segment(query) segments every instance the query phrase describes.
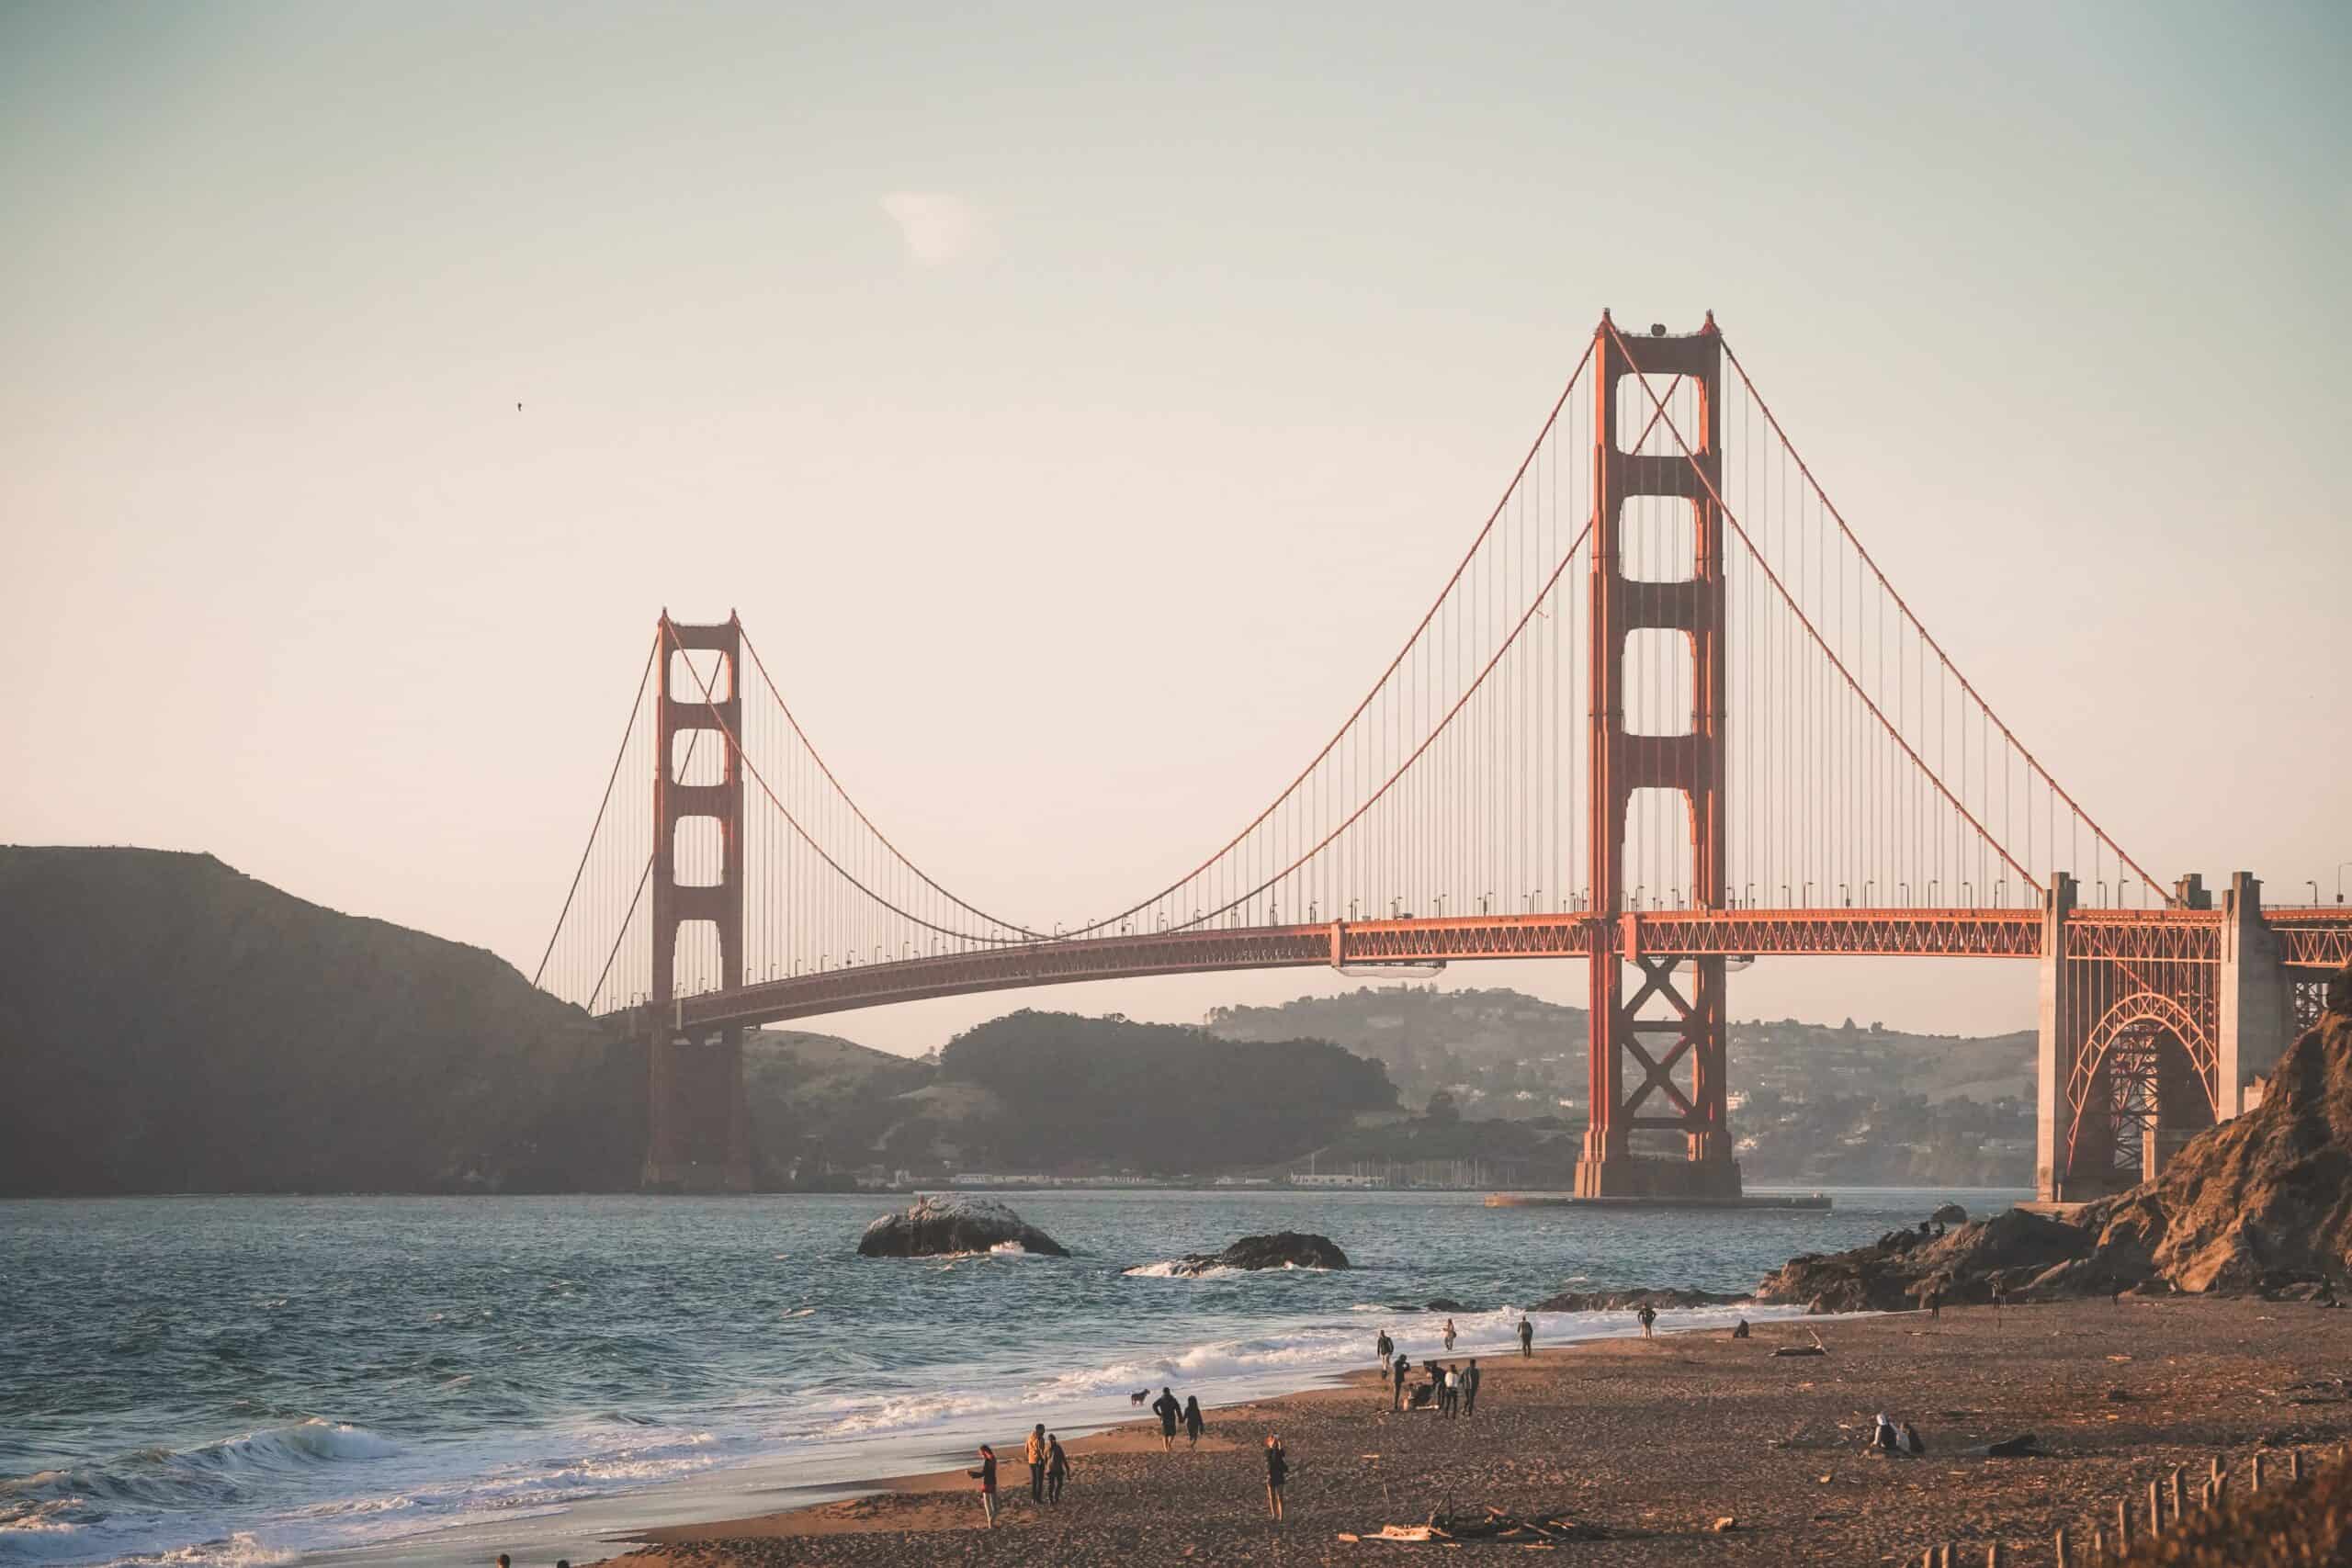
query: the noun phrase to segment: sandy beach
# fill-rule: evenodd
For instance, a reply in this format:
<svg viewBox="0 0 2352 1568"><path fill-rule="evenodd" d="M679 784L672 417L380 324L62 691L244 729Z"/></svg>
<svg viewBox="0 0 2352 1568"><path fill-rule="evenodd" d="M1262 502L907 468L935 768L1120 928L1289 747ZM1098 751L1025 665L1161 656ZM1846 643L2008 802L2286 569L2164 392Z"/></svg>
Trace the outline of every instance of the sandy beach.
<svg viewBox="0 0 2352 1568"><path fill-rule="evenodd" d="M874 1495L763 1517L643 1532L631 1564L861 1564L936 1561L1072 1564L1191 1559L1201 1562L1357 1562L1447 1549L1340 1540L1448 1510L1576 1518L1615 1538L1560 1547L1586 1562L1614 1564L1914 1562L1930 1541L1957 1541L1973 1562L1996 1540L2021 1563L2048 1560L2052 1529L2112 1517L2115 1501L2183 1464L2200 1476L2218 1454L2240 1472L2256 1448L2335 1447L2352 1434L2352 1313L2260 1301L2128 1298L1868 1318L1758 1325L1746 1342L1720 1331L1579 1343L1526 1359L1490 1358L1475 1416L1393 1414L1372 1366L1348 1385L1216 1410L1199 1450L1162 1453L1155 1424L1134 1423L1069 1444L1074 1473L1058 1510L1031 1505L1015 1429L1001 1438L1003 1519L991 1532L961 1471L878 1483ZM1283 1524L1266 1520L1259 1446L1269 1430L1282 1434L1294 1466ZM1929 1449L1920 1459L1876 1459L1864 1444L1879 1410L1916 1424ZM1987 1442L2035 1432L2048 1457L1988 1459ZM1776 1359L1774 1348L1810 1344L1817 1332L1829 1355Z"/></svg>

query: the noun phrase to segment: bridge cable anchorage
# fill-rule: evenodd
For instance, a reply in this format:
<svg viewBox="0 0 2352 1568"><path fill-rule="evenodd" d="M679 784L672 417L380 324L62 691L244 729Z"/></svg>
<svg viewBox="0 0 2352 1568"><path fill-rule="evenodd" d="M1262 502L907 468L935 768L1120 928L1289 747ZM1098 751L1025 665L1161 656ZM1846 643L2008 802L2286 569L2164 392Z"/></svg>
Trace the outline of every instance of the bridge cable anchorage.
<svg viewBox="0 0 2352 1568"><path fill-rule="evenodd" d="M1093 934L1146 911L1194 882L1234 851L1289 800L1346 739L1412 654L1483 547L1528 474L1591 361L1593 345L1589 343L1503 493L1425 614L1371 688L1322 748L1272 801L1221 847L1194 868L1157 893L1103 919L1077 927L1064 940ZM1175 929L1232 910L1252 895L1246 895Z"/></svg>
<svg viewBox="0 0 2352 1568"><path fill-rule="evenodd" d="M1967 695L2035 773L2147 886L2155 890L2168 907L2179 903L2173 890L2157 882L2085 810L2005 724L1909 606L1823 487L1755 384L1727 337L1722 338L1723 351L1773 434L1795 463L1804 480L1837 525L1839 531L1905 618Z"/></svg>
<svg viewBox="0 0 2352 1568"><path fill-rule="evenodd" d="M571 909L606 814L643 705L644 698L662 643L658 631L649 649L629 718L618 748L586 843L548 942L531 980L534 987L538 986Z"/></svg>
<svg viewBox="0 0 2352 1568"><path fill-rule="evenodd" d="M929 931L990 945L1021 945L998 936L978 935L935 923L896 904L853 873L812 837L795 815L785 806L755 761L747 756L734 729L720 712L710 681L688 660L688 667L701 691L703 703L710 714L713 727L725 737L729 749L794 832L844 882L876 905ZM685 652L672 632L671 640L673 651Z"/></svg>
<svg viewBox="0 0 2352 1568"><path fill-rule="evenodd" d="M918 864L908 858L880 829L875 825L825 762L779 691L748 632L741 640L752 658L753 665L789 727L828 784L857 819L898 863L927 886L956 907L990 924L1020 932L1034 940L1050 940L1018 922L1001 919L974 906L938 883Z"/></svg>

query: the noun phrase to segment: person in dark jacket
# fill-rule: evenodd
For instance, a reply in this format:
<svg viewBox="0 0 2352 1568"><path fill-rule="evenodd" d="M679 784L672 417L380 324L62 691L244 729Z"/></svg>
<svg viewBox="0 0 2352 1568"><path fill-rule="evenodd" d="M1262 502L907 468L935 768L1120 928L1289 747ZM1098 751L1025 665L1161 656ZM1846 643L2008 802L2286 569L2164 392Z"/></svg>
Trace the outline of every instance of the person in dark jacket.
<svg viewBox="0 0 2352 1568"><path fill-rule="evenodd" d="M1375 1343L1375 1352L1381 1363L1384 1372L1389 1371L1394 1352L1394 1343L1384 1328L1378 1335Z"/></svg>
<svg viewBox="0 0 2352 1568"><path fill-rule="evenodd" d="M1474 1414L1476 1402L1482 1375L1476 1359L1471 1358L1462 1374L1462 1414L1465 1416Z"/></svg>
<svg viewBox="0 0 2352 1568"><path fill-rule="evenodd" d="M967 1476L978 1481L985 1517L989 1528L993 1528L997 1520L998 1498L997 1460L991 1446L984 1443L977 1450L982 1464L978 1468L967 1471Z"/></svg>
<svg viewBox="0 0 2352 1568"><path fill-rule="evenodd" d="M1186 1400L1182 1414L1182 1422L1188 1441L1188 1448L1196 1448L1201 1434L1204 1427L1204 1422L1196 1395L1190 1395Z"/></svg>
<svg viewBox="0 0 2352 1568"><path fill-rule="evenodd" d="M1266 1441L1266 1489L1271 1519L1279 1523L1283 1517L1283 1495L1287 1475L1287 1461L1286 1451L1278 1435L1269 1433Z"/></svg>
<svg viewBox="0 0 2352 1568"><path fill-rule="evenodd" d="M1639 1309L1636 1314L1644 1338L1654 1337L1654 1325L1657 1316L1655 1307L1645 1301Z"/></svg>
<svg viewBox="0 0 2352 1568"><path fill-rule="evenodd" d="M1532 1349L1533 1332L1530 1320L1523 1314L1518 1328L1518 1336L1521 1352L1523 1358L1532 1359Z"/></svg>
<svg viewBox="0 0 2352 1568"><path fill-rule="evenodd" d="M1069 1472L1069 1465L1067 1454L1056 1435L1049 1434L1047 1440L1046 1495L1049 1505L1057 1506Z"/></svg>
<svg viewBox="0 0 2352 1568"><path fill-rule="evenodd" d="M1402 1410L1404 1391L1410 1364L1408 1357L1400 1352L1396 1356L1392 1368L1392 1411Z"/></svg>
<svg viewBox="0 0 2352 1568"><path fill-rule="evenodd" d="M1150 1407L1161 1420L1164 1450L1172 1452L1177 1426L1182 1408L1169 1388L1164 1386L1159 1398Z"/></svg>

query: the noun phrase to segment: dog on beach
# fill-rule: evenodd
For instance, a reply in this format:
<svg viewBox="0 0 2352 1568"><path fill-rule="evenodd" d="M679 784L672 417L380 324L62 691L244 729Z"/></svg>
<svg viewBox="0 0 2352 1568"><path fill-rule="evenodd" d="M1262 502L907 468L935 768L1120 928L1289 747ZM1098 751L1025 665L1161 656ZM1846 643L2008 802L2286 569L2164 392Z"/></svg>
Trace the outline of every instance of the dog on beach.
<svg viewBox="0 0 2352 1568"><path fill-rule="evenodd" d="M1150 1391L1147 1389L1131 1393L1130 1399L1131 1406L1140 1407L1145 1404Z"/></svg>

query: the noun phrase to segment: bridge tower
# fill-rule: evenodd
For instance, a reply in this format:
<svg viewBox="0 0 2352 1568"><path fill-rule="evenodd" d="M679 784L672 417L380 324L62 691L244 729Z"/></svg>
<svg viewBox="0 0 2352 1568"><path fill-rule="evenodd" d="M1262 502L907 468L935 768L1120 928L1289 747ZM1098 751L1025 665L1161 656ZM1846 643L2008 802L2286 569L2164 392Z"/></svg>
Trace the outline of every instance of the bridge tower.
<svg viewBox="0 0 2352 1568"><path fill-rule="evenodd" d="M1619 334L1604 313L1594 344L1593 542L1589 580L1590 847L1593 909L1602 921L1589 963L1590 1117L1575 1187L1579 1197L1733 1199L1740 1195L1740 1172L1732 1158L1725 1100L1725 959L1645 954L1641 945L1639 912L1624 909L1624 836L1634 792L1649 788L1679 794L1689 811L1692 908L1722 909L1725 889L1725 588L1723 514L1708 486L1721 487L1721 343L1711 312L1699 333L1679 336ZM1691 653L1692 685L1687 734L1630 733L1626 722L1624 653L1631 634L1650 629L1681 633ZM1624 574L1619 537L1627 499L1672 497L1689 503L1693 532L1692 573L1681 581L1633 581ZM1650 423L1648 399L1637 396L1621 412L1620 381L1633 374L1685 378L1697 390L1697 425L1669 450L1647 455L1623 447ZM1682 1158L1643 1156L1631 1146L1636 1129L1663 1130L1683 1137ZM1688 1059L1689 1089L1673 1077Z"/></svg>
<svg viewBox="0 0 2352 1568"><path fill-rule="evenodd" d="M699 626L675 623L664 613L661 621L658 747L653 794L654 851L651 881L652 966L650 1019L647 1150L640 1183L649 1191L748 1191L752 1183L740 1029L729 1028L691 1039L680 1029L675 964L680 931L691 923L707 922L717 933L723 987L731 990L742 983L744 914L744 832L740 619ZM712 883L681 884L677 839L681 824L700 819L715 819L720 840L718 878ZM709 757L723 758L718 783L692 783L686 759ZM697 651L719 654L707 693L687 665L686 655Z"/></svg>

